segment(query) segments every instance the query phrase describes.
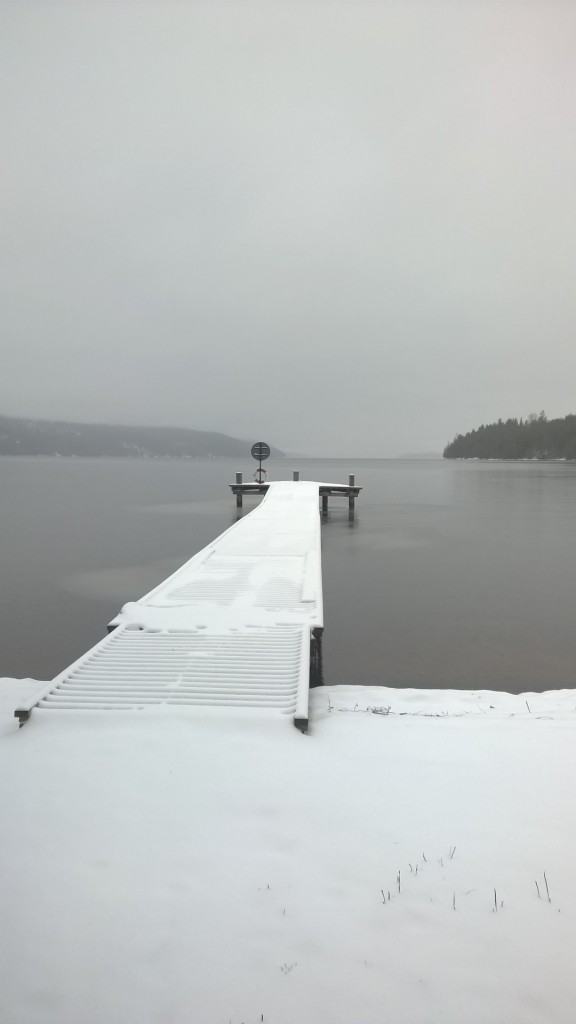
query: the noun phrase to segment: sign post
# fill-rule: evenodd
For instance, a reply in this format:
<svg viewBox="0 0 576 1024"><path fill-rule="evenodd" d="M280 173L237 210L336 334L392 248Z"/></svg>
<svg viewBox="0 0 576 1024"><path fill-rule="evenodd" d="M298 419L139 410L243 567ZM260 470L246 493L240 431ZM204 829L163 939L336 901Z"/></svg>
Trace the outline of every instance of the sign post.
<svg viewBox="0 0 576 1024"><path fill-rule="evenodd" d="M251 451L252 457L259 462L259 467L255 474L254 474L256 482L261 484L265 482L267 474L265 469L262 469L262 462L270 456L271 452L270 446L266 442L260 441L253 444Z"/></svg>

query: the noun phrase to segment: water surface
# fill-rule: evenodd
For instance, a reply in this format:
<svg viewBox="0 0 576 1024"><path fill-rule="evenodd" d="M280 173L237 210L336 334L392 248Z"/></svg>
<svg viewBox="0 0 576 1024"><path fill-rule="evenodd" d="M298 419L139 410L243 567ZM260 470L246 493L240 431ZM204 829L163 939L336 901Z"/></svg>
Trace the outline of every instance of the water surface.
<svg viewBox="0 0 576 1024"><path fill-rule="evenodd" d="M290 478L295 467L303 478L347 482L349 471L364 488L351 522L344 502L332 504L322 530L325 621L324 682L400 686L502 689L517 692L576 686L576 632L574 618L576 578L576 465L556 463L478 463L384 460L298 460L268 463L270 478ZM237 512L227 486L238 469L251 474L252 464L222 461L105 460L0 458L0 675L52 677L102 637L107 623L125 602L141 596L236 520Z"/></svg>

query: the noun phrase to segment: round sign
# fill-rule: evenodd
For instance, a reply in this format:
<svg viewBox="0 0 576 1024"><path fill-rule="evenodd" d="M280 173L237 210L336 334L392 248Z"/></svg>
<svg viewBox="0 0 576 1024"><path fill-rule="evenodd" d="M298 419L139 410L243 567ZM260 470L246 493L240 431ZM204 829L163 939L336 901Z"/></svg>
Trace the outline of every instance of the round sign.
<svg viewBox="0 0 576 1024"><path fill-rule="evenodd" d="M251 452L252 456L259 461L263 461L269 457L271 453L270 447L267 443L260 441L252 445Z"/></svg>

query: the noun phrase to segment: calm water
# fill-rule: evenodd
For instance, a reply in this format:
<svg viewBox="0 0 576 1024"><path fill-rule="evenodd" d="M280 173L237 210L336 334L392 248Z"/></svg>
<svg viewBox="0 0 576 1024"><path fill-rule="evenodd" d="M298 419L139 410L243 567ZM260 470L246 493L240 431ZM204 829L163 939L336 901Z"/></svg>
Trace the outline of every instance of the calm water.
<svg viewBox="0 0 576 1024"><path fill-rule="evenodd" d="M364 488L352 523L343 502L332 507L322 532L325 615L324 654L325 682L402 686L506 689L514 692L576 686L576 466L568 464L498 464L401 461L299 461L268 464L271 478L291 478L292 468L300 468L302 478L346 482L350 471ZM104 635L106 624L122 605L150 589L237 519L227 485L238 468L251 473L251 463L87 460L0 458L0 675L52 677Z"/></svg>

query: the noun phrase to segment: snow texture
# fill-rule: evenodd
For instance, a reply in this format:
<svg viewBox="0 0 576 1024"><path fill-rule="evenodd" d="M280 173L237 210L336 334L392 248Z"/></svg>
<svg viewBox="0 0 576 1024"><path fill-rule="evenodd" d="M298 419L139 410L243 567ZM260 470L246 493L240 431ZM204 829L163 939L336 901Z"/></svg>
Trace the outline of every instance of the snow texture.
<svg viewBox="0 0 576 1024"><path fill-rule="evenodd" d="M14 707L40 689L39 682L4 680L0 683L0 766L2 930L0 993L2 1024L389 1024L573 1024L576 993L573 960L576 936L575 803L576 691L514 696L492 692L422 691L351 687L320 688L311 694L311 730L303 736L284 718L266 710L148 708L144 711L36 713L21 731L12 716Z"/></svg>
<svg viewBox="0 0 576 1024"><path fill-rule="evenodd" d="M130 623L153 627L186 628L186 624L198 620L209 627L267 625L308 624L311 629L323 626L321 561L321 531L318 505L320 483L308 481L296 482L281 481L272 483L260 504L194 556L166 580L138 601L125 604L113 625Z"/></svg>

